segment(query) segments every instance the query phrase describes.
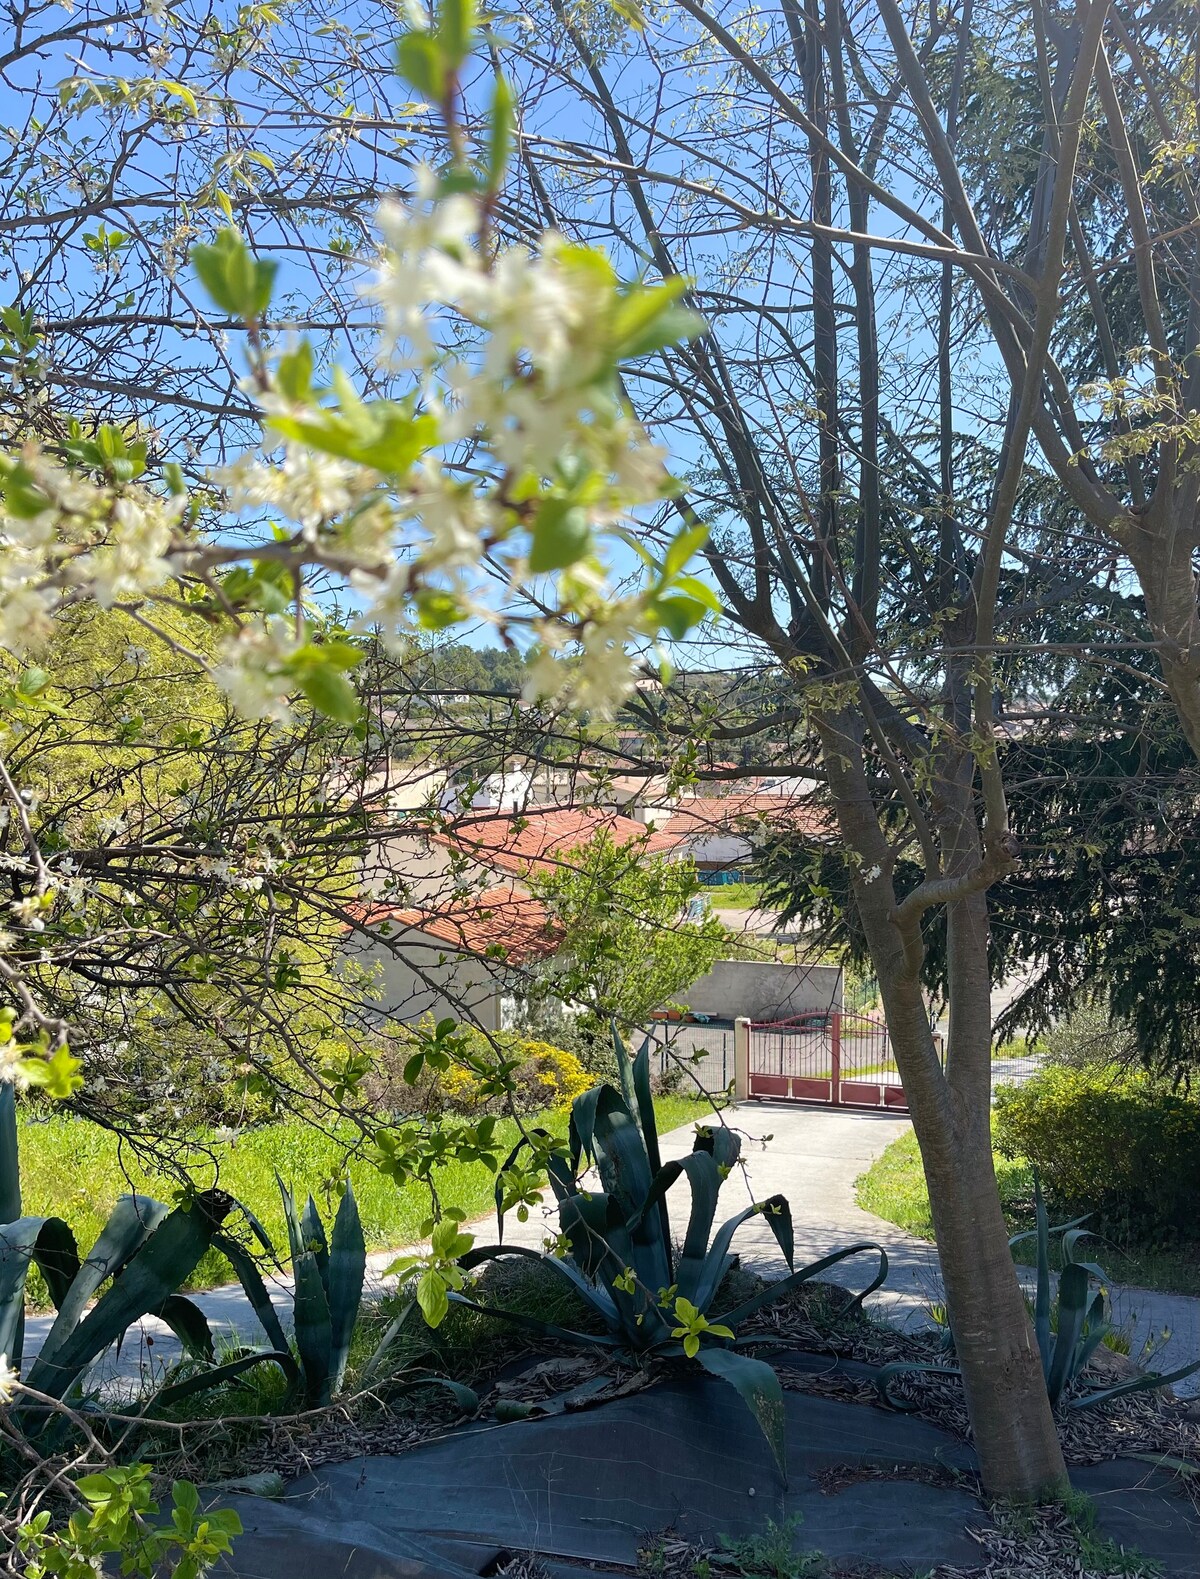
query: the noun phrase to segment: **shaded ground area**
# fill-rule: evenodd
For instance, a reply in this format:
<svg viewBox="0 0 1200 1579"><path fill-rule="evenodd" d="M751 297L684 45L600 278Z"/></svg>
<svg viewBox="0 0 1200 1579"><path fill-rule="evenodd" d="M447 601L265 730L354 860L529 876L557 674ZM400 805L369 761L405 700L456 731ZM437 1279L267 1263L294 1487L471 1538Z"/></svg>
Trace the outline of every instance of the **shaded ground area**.
<svg viewBox="0 0 1200 1579"><path fill-rule="evenodd" d="M790 1481L785 1489L761 1434L729 1390L710 1378L689 1375L589 1411L503 1425L470 1425L398 1456L353 1459L293 1481L282 1500L234 1499L246 1529L223 1573L248 1579L431 1579L495 1573L515 1553L536 1553L553 1564L638 1565L640 1554L669 1531L675 1542L703 1546L762 1533L768 1522L795 1519L794 1546L823 1552L836 1572L981 1572L989 1538L1002 1539L977 1495L973 1452L959 1438L925 1421L797 1391L785 1394ZM1200 1519L1179 1477L1134 1460L1116 1460L1074 1472L1077 1485L1095 1496L1098 1541L1109 1538L1157 1560L1165 1574L1196 1574ZM1074 1564L1046 1574L1091 1572Z"/></svg>

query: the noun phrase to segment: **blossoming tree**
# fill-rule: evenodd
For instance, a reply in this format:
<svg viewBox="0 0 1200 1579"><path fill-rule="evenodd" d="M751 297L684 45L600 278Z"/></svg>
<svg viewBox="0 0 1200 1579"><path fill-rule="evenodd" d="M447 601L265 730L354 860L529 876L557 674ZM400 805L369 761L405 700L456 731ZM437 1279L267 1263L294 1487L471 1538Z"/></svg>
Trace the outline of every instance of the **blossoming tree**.
<svg viewBox="0 0 1200 1579"><path fill-rule="evenodd" d="M9 738L47 680L35 665L61 611L88 601L126 613L151 639L208 670L245 717L284 723L299 699L345 723L359 713L352 673L364 653L356 632L401 645L414 633L476 620L530 651L529 697L605 715L632 689L635 651L690 629L714 606L709 589L685 571L705 532L688 524L655 554L641 543L636 513L673 493L664 457L632 414L620 390L620 365L695 332L699 321L679 305L682 282L621 284L604 254L548 231L534 247L498 244L493 216L512 141L512 99L503 77L497 75L480 147L468 142L460 120L460 73L476 41L472 0L447 0L433 25L414 28L398 44L399 69L442 115L451 157L439 168L420 168L410 200L383 202L374 295L384 314L377 358L407 386L398 395L375 399L336 366L322 375L309 340L287 333L271 316L278 264L255 257L233 225L191 250L191 264L216 308L245 327L250 367L243 387L261 414L262 442L189 488L178 462L153 463L147 439L117 426L67 422L60 443L31 437L9 446L0 461L0 644L13 662ZM43 1011L11 946L0 955L0 973L10 1002L4 1076L66 1093L80 1080L65 1021ZM0 766L20 849L8 858L19 892L8 907L11 938L40 933L62 899L62 863L37 841L22 795ZM170 612L200 614L218 633L208 651L188 646ZM336 586L355 609L348 630L332 631L322 613L321 590ZM621 560L640 574L620 580Z"/></svg>

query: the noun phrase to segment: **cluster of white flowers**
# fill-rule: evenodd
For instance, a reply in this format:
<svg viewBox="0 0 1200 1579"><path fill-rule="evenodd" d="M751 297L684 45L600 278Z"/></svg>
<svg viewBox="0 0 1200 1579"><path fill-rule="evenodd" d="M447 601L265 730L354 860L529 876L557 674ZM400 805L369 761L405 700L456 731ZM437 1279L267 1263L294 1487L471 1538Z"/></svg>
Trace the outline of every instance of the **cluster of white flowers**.
<svg viewBox="0 0 1200 1579"><path fill-rule="evenodd" d="M665 579L640 594L618 596L608 581L598 545L640 508L662 500L672 488L664 457L617 396L618 318L628 301L604 255L547 233L536 252L518 246L493 252L482 194L438 194L434 172L421 169L411 203L385 202L379 217L385 244L373 293L385 310L381 360L413 371L417 405L387 408L404 460L385 472L391 440L367 443L379 413L337 384L338 406L281 379L284 395L264 361L250 386L262 402L267 435L262 446L212 475L231 517L252 514L270 526L262 548L289 572L298 610L304 577L315 568L342 578L361 607L360 625L399 640L424 620L437 626L472 617L506 631L522 626L535 643L529 696L608 714L633 688L632 650L658 634L654 600ZM183 493L166 495L140 483L96 482L32 449L21 457L24 507L0 516L0 644L19 656L36 651L62 602L90 596L104 606L152 599L186 576L215 583L228 556L187 522ZM308 640L302 621L275 609L241 616L214 665L214 675L240 712L283 723L297 688L293 659ZM253 526L243 522L246 564L254 560ZM280 533L275 515L293 524L292 534Z"/></svg>
<svg viewBox="0 0 1200 1579"><path fill-rule="evenodd" d="M0 514L0 646L19 656L35 651L49 638L54 610L71 596L88 596L107 608L122 599L150 593L172 575L171 553L185 503L182 497L165 497L145 488L116 489L91 483L30 446L20 460L32 496L45 502L45 508Z"/></svg>
<svg viewBox="0 0 1200 1579"><path fill-rule="evenodd" d="M27 1049L15 1041L11 1040L0 1045L0 1084L13 1084L19 1092L27 1090L30 1085L30 1077L26 1065Z"/></svg>

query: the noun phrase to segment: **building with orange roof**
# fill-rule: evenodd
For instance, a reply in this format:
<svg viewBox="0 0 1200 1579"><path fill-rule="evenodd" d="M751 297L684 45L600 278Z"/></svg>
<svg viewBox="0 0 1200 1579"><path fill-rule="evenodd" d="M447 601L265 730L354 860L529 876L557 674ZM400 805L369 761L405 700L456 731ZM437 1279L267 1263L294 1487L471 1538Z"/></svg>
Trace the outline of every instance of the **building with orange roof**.
<svg viewBox="0 0 1200 1579"><path fill-rule="evenodd" d="M511 1015L511 1004L528 966L553 954L557 946L556 929L543 904L513 884L501 884L476 892L458 892L431 906L407 906L369 901L351 907L344 957L368 972L366 1001L379 1019L411 1023L427 1015L467 1020L486 1030L501 1030Z"/></svg>

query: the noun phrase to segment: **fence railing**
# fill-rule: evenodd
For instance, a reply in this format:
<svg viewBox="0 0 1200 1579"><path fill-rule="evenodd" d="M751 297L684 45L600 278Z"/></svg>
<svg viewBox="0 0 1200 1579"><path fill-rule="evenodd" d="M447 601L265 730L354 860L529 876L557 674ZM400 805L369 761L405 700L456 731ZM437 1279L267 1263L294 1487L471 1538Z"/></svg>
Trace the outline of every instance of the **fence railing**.
<svg viewBox="0 0 1200 1579"><path fill-rule="evenodd" d="M750 1095L841 1106L904 1108L906 1102L886 1023L871 1015L830 1010L808 1011L782 1021L753 1023L749 1028L748 1083Z"/></svg>
<svg viewBox="0 0 1200 1579"><path fill-rule="evenodd" d="M660 1079L678 1078L681 1089L699 1089L710 1095L719 1095L731 1089L735 1074L733 1022L717 1021L706 1022L660 1020L645 1029L651 1045L651 1066Z"/></svg>

